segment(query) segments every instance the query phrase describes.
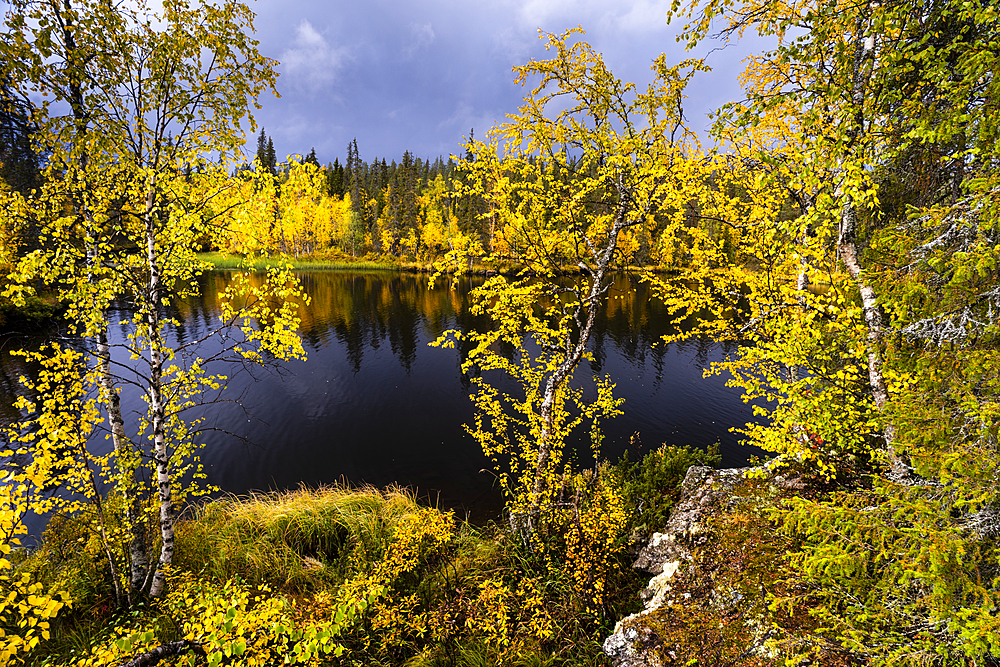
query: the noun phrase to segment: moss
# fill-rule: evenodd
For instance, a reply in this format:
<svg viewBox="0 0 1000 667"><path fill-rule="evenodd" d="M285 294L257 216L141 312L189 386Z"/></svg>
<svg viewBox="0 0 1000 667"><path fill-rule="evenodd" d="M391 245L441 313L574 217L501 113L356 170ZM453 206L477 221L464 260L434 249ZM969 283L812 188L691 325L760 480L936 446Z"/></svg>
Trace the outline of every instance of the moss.
<svg viewBox="0 0 1000 667"><path fill-rule="evenodd" d="M666 667L685 665L707 665L726 664L745 667L799 663L808 658L812 663L838 667L853 664L851 656L835 643L824 641L816 635L817 622L802 598L795 572L785 555L795 551L795 539L777 526L776 509L797 491L780 488L767 479L745 479L734 488L730 499L709 518L692 551L692 561L685 562L669 582L663 605L623 624L635 628L658 660ZM795 605L776 607L775 600L796 600ZM809 489L806 493L823 493L822 489Z"/></svg>

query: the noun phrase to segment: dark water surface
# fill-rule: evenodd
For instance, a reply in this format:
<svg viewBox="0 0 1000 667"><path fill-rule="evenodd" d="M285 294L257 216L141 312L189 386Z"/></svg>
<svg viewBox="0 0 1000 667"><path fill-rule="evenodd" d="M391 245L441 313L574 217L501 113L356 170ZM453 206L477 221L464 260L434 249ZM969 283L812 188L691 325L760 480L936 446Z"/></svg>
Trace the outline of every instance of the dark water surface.
<svg viewBox="0 0 1000 667"><path fill-rule="evenodd" d="M428 347L443 330L489 326L469 313L468 292L482 280L466 279L450 290L445 284L429 290L425 276L391 273L314 272L298 274L313 302L303 311L302 332L308 360L280 364L278 372L235 373L236 368L212 370L233 375L227 397L241 397L242 406L229 402L205 409L206 425L221 430L205 433L203 457L211 482L228 492L281 489L346 480L380 486L395 483L416 488L420 496L480 519L496 512L501 503L488 462L461 426L472 419L471 385L460 369L463 350ZM596 325L592 362L584 362L577 375L589 391L593 374L609 374L617 384L616 395L625 399L624 415L605 424L604 456L615 459L628 448L631 436L638 431L643 453L663 443L707 446L720 441L725 465L742 465L749 454L728 430L751 419L751 411L721 377L702 378L702 369L726 353L718 344L703 340L665 347L658 338L672 329L664 308L634 276L618 275L609 301ZM172 313L180 324L169 329L168 338L174 344L196 338L219 319L218 294L230 279L227 272L213 272L202 277L202 297L179 302ZM37 349L42 337L0 336L0 426L18 419L12 407L20 374L31 374L31 368L8 352L20 346ZM145 407L139 395L123 392L123 406L135 425L135 412ZM102 435L92 446L100 450L108 446ZM112 327L112 338L124 336L120 327ZM227 432L249 438L249 446Z"/></svg>

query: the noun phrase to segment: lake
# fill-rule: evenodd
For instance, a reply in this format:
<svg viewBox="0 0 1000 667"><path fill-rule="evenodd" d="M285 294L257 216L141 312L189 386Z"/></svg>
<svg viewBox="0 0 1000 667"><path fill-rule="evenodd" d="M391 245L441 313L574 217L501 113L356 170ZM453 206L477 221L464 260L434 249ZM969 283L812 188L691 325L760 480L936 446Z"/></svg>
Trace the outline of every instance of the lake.
<svg viewBox="0 0 1000 667"><path fill-rule="evenodd" d="M415 488L421 497L479 520L495 515L503 503L488 461L461 426L473 419L470 378L461 372L463 350L428 347L443 330L489 326L469 313L469 291L484 279L468 278L429 289L426 276L400 273L311 272L296 274L313 301L302 313L302 337L309 360L280 363L275 371L238 372L237 368L213 369L233 376L227 396L241 401L213 406L205 412L206 425L217 430L205 433L203 457L210 481L231 494L339 482L382 486L394 483ZM725 386L725 377L702 378L703 367L724 357L726 350L712 341L694 339L682 344L663 345L659 337L673 329L664 307L634 275L620 274L615 279L612 294L598 319L592 345L593 360L584 362L576 376L588 391L594 375L609 374L617 384L616 395L625 399L623 416L605 423L604 457L618 459L637 433L641 446L631 459L664 443L705 447L719 441L725 466L743 465L751 454L729 430L752 419L752 409L741 401L739 391ZM171 344L193 340L218 321L218 295L230 278L229 272L210 272L201 277L201 297L176 302L170 310L177 323L168 329ZM0 426L18 419L12 407L20 376L33 370L9 351L23 346L37 349L46 335L0 337ZM123 408L132 425L144 405L139 396L123 390ZM111 329L112 341L124 338L119 311ZM581 445L580 464L589 464L588 446ZM109 447L102 435L91 444L96 450Z"/></svg>

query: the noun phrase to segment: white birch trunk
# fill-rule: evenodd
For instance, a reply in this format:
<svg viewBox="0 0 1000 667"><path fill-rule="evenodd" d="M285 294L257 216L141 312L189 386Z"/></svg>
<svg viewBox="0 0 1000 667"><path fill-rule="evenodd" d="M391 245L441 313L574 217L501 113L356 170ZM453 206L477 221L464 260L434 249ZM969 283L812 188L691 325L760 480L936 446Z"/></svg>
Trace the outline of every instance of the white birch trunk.
<svg viewBox="0 0 1000 667"><path fill-rule="evenodd" d="M579 306L587 308L585 322L581 328L578 341L574 346L570 340L566 340L567 354L563 361L547 380L540 411L541 428L539 440L539 447L532 493L532 502L528 519L528 531L534 530L533 524L541 512L541 501L545 483L545 469L551 455L552 444L553 416L556 394L572 374L585 353L596 318L603 283L615 251L619 234L627 225L620 213L618 219L614 224L606 245L599 254L595 252L597 261L587 296Z"/></svg>
<svg viewBox="0 0 1000 667"><path fill-rule="evenodd" d="M859 256L856 239L857 212L853 201L849 197L842 210L841 231L838 246L842 260L860 292L867 333L869 387L875 407L880 411L884 410L888 400L889 394L883 371L882 348L884 333L884 316L873 287L865 280ZM887 448L892 454L895 429L891 423L886 423L883 434Z"/></svg>
<svg viewBox="0 0 1000 667"><path fill-rule="evenodd" d="M867 329L869 386L875 407L881 412L888 402L889 394L883 371L882 347L885 327L884 316L873 287L865 278L857 245L858 210L854 197L849 192L843 193L845 201L842 208L840 230L837 247L840 257L859 290ZM863 37L864 19L859 17L856 27L856 41L852 77L852 104L855 111L854 126L848 143L853 144L864 132L864 102L867 92L867 76L863 70L866 61L874 58L875 37ZM886 449L892 460L894 469L906 464L897 458L894 450L895 428L891 422L887 422L883 431Z"/></svg>
<svg viewBox="0 0 1000 667"><path fill-rule="evenodd" d="M156 181L153 175L147 195L145 219L149 281L147 292L146 317L149 353L149 418L152 430L153 456L156 471L159 506L159 520L162 544L159 558L148 594L154 598L161 596L165 588L165 567L171 565L174 548L174 521L169 454L167 448L165 428L166 424L162 379L163 367L163 343L161 335L159 311L162 290L156 244L157 218L153 210Z"/></svg>
<svg viewBox="0 0 1000 667"><path fill-rule="evenodd" d="M129 606L141 596L148 573L149 561L146 539L146 529L143 517L140 493L135 477L137 473L133 466L133 453L127 442L121 409L120 398L114 383L110 367L110 349L106 327L97 334L97 348L101 382L105 406L109 417L111 437L119 468L118 491L122 494L124 504L126 528L129 534L128 554L130 567L129 578Z"/></svg>

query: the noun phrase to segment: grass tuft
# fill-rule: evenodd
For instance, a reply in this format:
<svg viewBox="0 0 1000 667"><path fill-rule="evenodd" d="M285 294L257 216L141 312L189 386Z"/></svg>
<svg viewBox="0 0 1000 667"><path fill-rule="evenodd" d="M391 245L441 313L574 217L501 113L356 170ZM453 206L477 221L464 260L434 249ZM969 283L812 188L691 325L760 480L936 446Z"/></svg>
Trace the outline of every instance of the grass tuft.
<svg viewBox="0 0 1000 667"><path fill-rule="evenodd" d="M599 608L594 606L595 594L578 576L581 559L572 560L556 523L543 544L527 545L504 525L453 523L453 515L418 505L414 492L399 488L328 486L221 498L188 509L176 526L175 573L197 583L196 590L214 600L224 591L271 589L261 595L284 597L298 624L337 622L336 639L356 665L425 667L504 664L513 667L596 666L604 663L600 643L618 619L641 608L636 594L645 581L629 567L629 554L616 546L606 573L600 560L589 567L606 581ZM100 546L87 516L53 519L38 549L18 556L16 565L50 590L69 590L75 605L55 619L51 639L32 653L32 665L75 664L91 650L114 643L122 633L152 631L159 642L183 637L184 617L179 608L153 602L129 611L116 609L108 596L111 586ZM592 474L630 495L634 524L655 525L653 512L638 513L638 501L658 511L671 503L687 464L713 456L679 448L662 448L640 462L598 466ZM111 525L112 534L124 535L119 526ZM124 544L115 553L124 560ZM121 502L113 493L108 503Z"/></svg>
<svg viewBox="0 0 1000 667"><path fill-rule="evenodd" d="M390 542L401 519L420 510L413 494L396 486L381 490L370 487L351 490L337 485L313 489L303 488L286 492L225 497L196 508L192 517L178 525L177 566L206 575L220 582L236 578L255 584L270 583L292 592L316 590L343 580L354 563L379 561Z"/></svg>

